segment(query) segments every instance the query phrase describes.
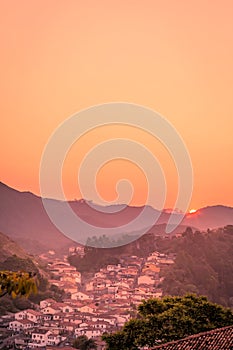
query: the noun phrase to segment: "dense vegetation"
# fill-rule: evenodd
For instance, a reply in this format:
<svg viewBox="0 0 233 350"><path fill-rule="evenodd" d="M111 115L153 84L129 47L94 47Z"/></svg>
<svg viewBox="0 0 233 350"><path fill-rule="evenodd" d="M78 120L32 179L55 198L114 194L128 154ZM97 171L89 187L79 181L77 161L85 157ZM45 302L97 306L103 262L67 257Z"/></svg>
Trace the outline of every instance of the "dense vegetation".
<svg viewBox="0 0 233 350"><path fill-rule="evenodd" d="M183 233L181 237L163 238L155 238L153 234L147 234L136 241L121 247L103 249L87 247L85 257L82 258L77 255L73 255L69 257L69 262L77 268L81 273L90 272L95 272L108 264L118 263L123 256L136 255L140 257L145 257L153 251L157 250L164 253L176 253L175 264L160 271L165 278L161 286L165 294L170 295L183 295L188 292L206 295L210 300L221 304L225 306L233 307L233 279L228 277L233 275L233 226L229 225L224 228L216 230L209 230L206 232L193 231L189 228Z"/></svg>
<svg viewBox="0 0 233 350"><path fill-rule="evenodd" d="M74 266L82 273L88 272L88 273L92 272L96 272L101 268L109 264L117 264L120 262L119 258L111 254L108 250L97 248L86 248L86 252L84 257L80 257L79 255L72 255L68 257L68 260L70 264Z"/></svg>
<svg viewBox="0 0 233 350"><path fill-rule="evenodd" d="M145 257L149 254L154 251L156 247L156 243L152 234L145 234L144 236L133 242L122 246L110 248L103 248L85 247L85 256L82 258L78 255L75 254L68 257L69 263L77 268L81 273L85 273L96 272L101 268L106 266L109 264L117 264L120 262L120 258L126 256L135 255L139 257ZM97 238L91 238L98 241L99 242ZM98 239L103 239L103 236Z"/></svg>
<svg viewBox="0 0 233 350"><path fill-rule="evenodd" d="M81 335L76 338L73 344L73 347L78 349L81 350L91 350L97 349L97 346L93 338L88 339L85 335Z"/></svg>
<svg viewBox="0 0 233 350"><path fill-rule="evenodd" d="M32 293L36 293L37 291L37 283L35 274L30 272L20 272L4 271L0 271L0 297L2 297L6 295L7 294L15 298L18 296L23 296L27 297Z"/></svg>
<svg viewBox="0 0 233 350"><path fill-rule="evenodd" d="M4 277L4 283L7 283L7 288L3 289L3 293L4 295L0 300L0 314L6 313L7 311L12 312L16 312L33 306L32 303L37 303L42 300L46 298L53 298L56 300L61 300L64 294L64 292L60 290L55 286L50 286L48 281L38 268L30 258L24 259L20 258L15 255L9 257L3 262L0 263L0 269L5 276L7 273L3 271L8 271L9 277L8 283ZM37 291L34 287L36 286L30 284L31 280L27 281L27 276L30 278L36 276L37 284ZM26 281L24 277L20 286L19 282L16 278L21 276L26 277ZM4 291L8 292L6 293Z"/></svg>
<svg viewBox="0 0 233 350"><path fill-rule="evenodd" d="M116 238L112 237L109 237L105 235L102 235L98 237L94 236L90 237L88 237L86 244L86 246L100 248L106 248L119 247L123 245L129 244L131 242L136 240L139 235L135 233L135 235L122 234Z"/></svg>
<svg viewBox="0 0 233 350"><path fill-rule="evenodd" d="M233 226L229 225L222 229L201 233L197 231L193 233L191 229L186 230L182 237L169 240L157 240L158 250L165 252L175 252L177 255L174 266L168 268L164 272L165 279L162 285L164 294L173 295L182 295L187 292L193 292L201 295L205 295L211 300L226 306L233 307L233 277Z"/></svg>
<svg viewBox="0 0 233 350"><path fill-rule="evenodd" d="M103 335L103 340L107 341L107 350L117 350L121 349L128 350L137 350L144 346L152 346L183 338L189 335L196 334L205 331L226 326L233 324L233 314L231 310L210 302L204 296L198 297L192 294L188 294L183 297L165 297L161 299L152 299L144 302L139 306L137 318L133 319L126 323L121 331L111 334L107 334Z"/></svg>

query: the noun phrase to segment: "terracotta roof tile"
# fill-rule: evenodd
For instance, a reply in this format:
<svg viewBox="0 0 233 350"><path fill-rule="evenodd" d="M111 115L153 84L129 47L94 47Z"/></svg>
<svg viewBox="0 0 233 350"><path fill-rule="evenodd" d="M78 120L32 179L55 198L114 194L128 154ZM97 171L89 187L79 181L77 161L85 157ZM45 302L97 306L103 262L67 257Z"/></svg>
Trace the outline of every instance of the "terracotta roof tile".
<svg viewBox="0 0 233 350"><path fill-rule="evenodd" d="M226 327L217 329L205 332L190 336L180 340L171 342L154 347L150 350L157 350L155 349L166 350L233 350L233 326Z"/></svg>

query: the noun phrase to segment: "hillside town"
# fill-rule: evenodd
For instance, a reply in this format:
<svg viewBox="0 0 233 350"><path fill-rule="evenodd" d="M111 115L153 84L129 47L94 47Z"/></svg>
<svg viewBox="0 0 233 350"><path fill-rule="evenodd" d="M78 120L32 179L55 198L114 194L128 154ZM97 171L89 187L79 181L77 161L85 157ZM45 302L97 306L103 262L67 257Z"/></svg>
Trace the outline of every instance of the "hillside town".
<svg viewBox="0 0 233 350"><path fill-rule="evenodd" d="M176 256L164 254L155 251L145 258L135 256L123 257L117 265L108 265L96 272L92 278L84 278L79 271L68 263L66 255L63 259L51 258L52 252L49 257L45 255L41 257L46 261L51 276L50 283L65 291L65 298L60 302L50 299L42 300L39 305L35 305L33 309L26 309L13 314L8 314L1 317L1 328L7 330L8 337L1 341L0 348L31 349L39 348L43 349L70 348L77 337L84 335L95 340L98 350L105 350L105 343L100 339L104 332L110 333L120 329L129 319L135 315L138 304L152 297L161 297L163 293L160 287L162 281L161 270L165 267L173 264ZM81 246L70 248L69 253L84 256L84 250Z"/></svg>

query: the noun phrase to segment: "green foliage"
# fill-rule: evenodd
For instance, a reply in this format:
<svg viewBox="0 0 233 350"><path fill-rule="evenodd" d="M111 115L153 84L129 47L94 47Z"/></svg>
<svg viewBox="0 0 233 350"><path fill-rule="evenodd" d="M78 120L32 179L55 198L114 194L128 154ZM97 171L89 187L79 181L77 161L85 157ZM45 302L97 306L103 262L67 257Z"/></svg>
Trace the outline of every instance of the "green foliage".
<svg viewBox="0 0 233 350"><path fill-rule="evenodd" d="M26 281L27 286L24 287L28 288L31 283L35 283L34 287L33 287L35 294L31 288L29 294L22 290L23 293L15 293L15 291L8 296L8 291L6 290L2 291L2 298L0 298L0 314L4 314L8 311L11 312L15 312L31 307L31 303L38 303L42 300L48 298L52 298L58 301L61 301L65 293L61 290L55 286L50 286L47 279L41 274L36 266L31 259L23 259L14 255L9 257L3 262L0 263L0 270L6 270L7 272L11 271L11 274L22 275L27 276L31 276L33 279ZM14 282L13 278L11 281L11 287ZM9 288L11 288L8 280ZM24 272L17 272L19 271L26 271Z"/></svg>
<svg viewBox="0 0 233 350"><path fill-rule="evenodd" d="M68 257L69 263L74 266L82 273L91 273L99 271L99 269L104 267L110 264L117 264L120 262L120 258L125 256L136 255L139 257L146 257L152 252L156 249L156 243L153 234L148 233L141 237L136 241L122 246L110 248L103 248L85 247L85 255L82 259L79 255L72 255Z"/></svg>
<svg viewBox="0 0 233 350"><path fill-rule="evenodd" d="M110 249L106 248L96 248L86 247L86 254L83 259L77 255L73 255L69 257L69 262L81 272L95 272L108 264L114 263L118 263L121 257L132 255L136 255L140 257L145 257L151 252L155 250L166 253L175 253L176 257L175 264L162 269L161 273L165 278L161 286L165 294L170 295L183 295L186 293L195 293L199 295L206 295L210 300L226 306L233 307L233 299L232 295L233 285L233 279L228 277L233 275L233 226L229 225L224 228L214 231L208 230L208 232L202 233L198 231L194 232L191 228L187 228L182 237L178 238L174 237L170 239L159 238L155 238L153 234L146 234L135 242L124 246Z"/></svg>
<svg viewBox="0 0 233 350"><path fill-rule="evenodd" d="M119 258L111 255L111 251L108 251L104 249L98 248L94 248L90 247L86 249L86 253L84 257L82 259L80 256L76 255L72 255L68 257L68 259L69 263L77 268L81 273L86 272L95 272L99 271L99 269L109 264L117 264L120 262Z"/></svg>
<svg viewBox="0 0 233 350"><path fill-rule="evenodd" d="M82 336L77 337L74 342L72 346L80 350L86 350L97 349L97 346L95 342L92 338L88 339L85 335L80 335Z"/></svg>
<svg viewBox="0 0 233 350"><path fill-rule="evenodd" d="M4 271L0 271L0 297L6 295L4 294L8 294L10 295L14 298L17 296L24 296L28 297L31 293L36 293L37 291L37 285L35 277L35 275L29 272L20 272Z"/></svg>
<svg viewBox="0 0 233 350"><path fill-rule="evenodd" d="M202 294L207 295L209 299L225 306L233 306L232 298L233 283L233 279L228 277L233 275L233 226L230 225L216 231L209 231L208 233L192 232L185 233L183 237L169 240L158 240L158 250L165 252L175 252L177 255L174 266L167 268L164 272L164 280L162 288L166 294L173 295L183 295L188 292L194 292L201 295Z"/></svg>
<svg viewBox="0 0 233 350"><path fill-rule="evenodd" d="M110 350L117 350L121 349L128 350L137 350L138 348L134 343L131 338L130 333L128 335L127 333L123 331L119 331L119 332L109 335L110 334L104 334L102 337L102 338L107 344L107 349ZM133 333L132 331L131 334Z"/></svg>
<svg viewBox="0 0 233 350"><path fill-rule="evenodd" d="M207 298L202 296L198 297L193 294L188 294L183 297L165 297L161 299L152 299L144 302L139 306L137 318L131 320L125 324L122 330L113 334L104 334L102 339L106 341L108 350L122 349L129 350L136 350L144 346L152 346L183 338L187 336L209 330L226 326L233 324L233 314L231 310L219 305L209 302Z"/></svg>
<svg viewBox="0 0 233 350"><path fill-rule="evenodd" d="M108 248L117 247L128 244L133 241L137 239L138 235L137 234L133 235L123 234L121 236L120 234L117 238L111 237L107 237L109 236L103 235L98 237L94 236L92 237L88 237L87 240L86 245L90 247L104 248Z"/></svg>

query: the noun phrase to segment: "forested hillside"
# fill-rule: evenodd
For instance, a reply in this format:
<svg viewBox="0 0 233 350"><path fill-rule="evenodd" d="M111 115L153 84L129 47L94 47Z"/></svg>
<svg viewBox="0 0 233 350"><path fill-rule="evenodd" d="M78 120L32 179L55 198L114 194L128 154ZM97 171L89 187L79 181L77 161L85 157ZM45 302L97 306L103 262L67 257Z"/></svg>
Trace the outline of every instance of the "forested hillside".
<svg viewBox="0 0 233 350"><path fill-rule="evenodd" d="M193 233L192 230L186 230L182 237L169 240L158 240L157 245L159 250L165 252L174 252L177 254L175 264L171 267L167 268L164 272L165 279L162 285L165 294L174 295L182 295L187 292L193 292L207 296L213 301L233 308L233 226L229 225L224 228L212 231L208 230L205 234L197 231Z"/></svg>
<svg viewBox="0 0 233 350"><path fill-rule="evenodd" d="M194 231L189 228L178 237L164 238L156 237L152 234L146 234L137 241L121 247L103 249L99 248L86 248L86 254L83 259L77 255L73 255L69 257L69 262L83 273L88 272L95 272L108 264L118 263L121 257L125 256L136 255L141 257L145 257L155 250L164 253L176 253L175 264L171 266L161 269L161 275L165 278L161 286L164 294L171 295L183 295L187 292L196 293L200 295L205 295L211 300L226 306L233 307L233 282L232 278L233 274L233 226L229 225L225 227L215 230L207 230L206 232Z"/></svg>

